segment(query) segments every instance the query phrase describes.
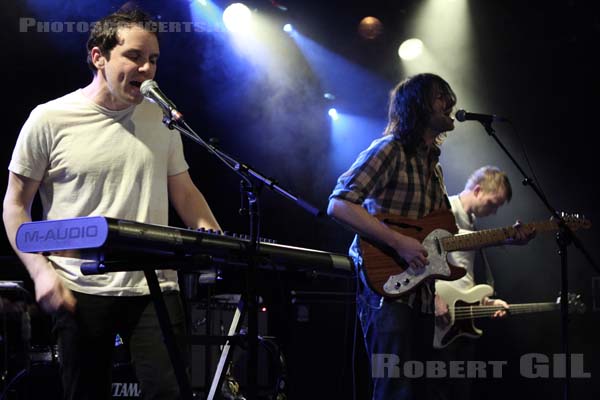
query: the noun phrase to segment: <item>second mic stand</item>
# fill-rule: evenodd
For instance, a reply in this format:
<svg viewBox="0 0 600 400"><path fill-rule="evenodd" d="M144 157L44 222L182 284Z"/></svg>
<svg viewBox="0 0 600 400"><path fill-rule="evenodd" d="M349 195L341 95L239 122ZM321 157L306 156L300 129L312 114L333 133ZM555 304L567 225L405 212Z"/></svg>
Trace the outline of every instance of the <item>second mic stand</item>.
<svg viewBox="0 0 600 400"><path fill-rule="evenodd" d="M302 208L316 217L323 215L322 211L284 189L275 182L247 165L242 163L205 141L181 118L175 121L165 114L162 122L171 130L175 129L201 146L216 157L241 177L242 181L241 189L247 200L247 211L250 227L250 239L247 248L247 254L248 268L246 276L246 294L245 303L248 320L247 342L248 344L247 375L248 384L247 399L256 400L258 392L257 382L258 378L258 305L256 285L257 267L257 255L259 240L260 219L259 202L259 191L264 186L293 201Z"/></svg>
<svg viewBox="0 0 600 400"><path fill-rule="evenodd" d="M568 324L569 321L568 268L567 247L572 243L579 249L596 271L600 274L600 269L594 261L583 245L566 223L564 219L549 202L543 193L533 181L525 172L496 135L495 131L492 127L492 120L480 121L488 134L493 138L517 168L524 177L522 181L523 185L531 187L538 197L550 212L556 219L559 229L558 233L556 237L561 264L561 291L560 295L561 305L561 317L562 345L566 360L565 367L566 372L565 376L563 398L567 400L570 394L571 362L569 347Z"/></svg>

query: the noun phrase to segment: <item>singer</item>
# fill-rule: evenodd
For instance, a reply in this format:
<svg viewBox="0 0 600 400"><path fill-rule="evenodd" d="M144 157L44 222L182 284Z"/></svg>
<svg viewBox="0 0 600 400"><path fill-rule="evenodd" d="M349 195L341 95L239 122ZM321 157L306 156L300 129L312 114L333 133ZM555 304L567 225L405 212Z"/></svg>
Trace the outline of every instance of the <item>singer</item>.
<svg viewBox="0 0 600 400"><path fill-rule="evenodd" d="M440 148L445 132L455 129L451 113L457 98L447 82L435 74L419 74L402 81L390 93L388 123L382 138L376 140L360 154L352 166L340 176L330 198L328 214L361 236L386 244L415 270L422 272L428 263L427 251L420 241L395 231L377 219L374 214L390 214L417 220L435 211L450 209L439 161ZM358 236L349 249L360 271L358 284L357 311L364 335L366 348L370 360L375 364L378 354L392 354L398 357L399 364L409 361L426 361L431 359L434 325L434 286L432 281L425 281L413 291L397 299L384 298L368 287L365 277L370 262L364 260ZM428 399L431 393L426 381L400 376L372 376L373 388L373 400L395 399L399 400ZM378 365L371 365L373 371Z"/></svg>
<svg viewBox="0 0 600 400"><path fill-rule="evenodd" d="M144 99L140 89L141 82L155 78L160 43L153 22L141 10L121 10L102 19L94 26L87 43L87 62L93 73L92 82L83 88L36 107L22 127L11 159L8 187L4 199L3 219L9 240L34 281L37 300L44 310L54 315L55 331L58 336L63 388L66 400L110 399L112 354L117 333L129 347L133 363L145 399L177 399L179 391L143 272L120 272L103 275L82 276L80 269L81 260L62 256L20 253L15 246L15 233L20 224L31 220L31 204L38 191L41 199L44 219L61 219L93 215L100 215L162 225L168 225L168 200L188 227L221 230L204 197L191 180L183 153L181 137L162 125L160 108ZM157 274L175 334L183 351L184 317L175 271L161 270Z"/></svg>

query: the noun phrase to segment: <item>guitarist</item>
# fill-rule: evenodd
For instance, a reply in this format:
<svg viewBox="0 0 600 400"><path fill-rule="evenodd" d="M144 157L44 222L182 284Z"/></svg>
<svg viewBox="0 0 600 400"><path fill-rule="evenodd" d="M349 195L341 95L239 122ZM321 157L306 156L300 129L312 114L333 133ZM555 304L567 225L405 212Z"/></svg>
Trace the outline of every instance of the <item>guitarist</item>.
<svg viewBox="0 0 600 400"><path fill-rule="evenodd" d="M388 245L414 269L423 269L428 263L426 250L419 241L390 229L371 214L386 213L418 220L433 211L450 208L439 165L440 147L445 132L455 129L451 113L456 101L456 96L447 82L437 75L426 73L413 76L401 82L391 91L387 126L381 138L375 140L340 177L330 197L328 214L358 234ZM434 321L434 297L433 282L427 281L405 296L393 300L382 298L365 284L359 238L355 238L350 250L359 269L357 308L370 361L373 387L373 399L427 399L426 386L422 379L408 379L402 374L390 374L388 368L381 377L381 356L393 355L401 373L405 362L413 360L425 361L430 358Z"/></svg>
<svg viewBox="0 0 600 400"><path fill-rule="evenodd" d="M450 203L460 234L476 231L476 219L496 214L500 207L510 201L512 196L512 188L506 173L493 166L484 166L473 172L467 181L464 189L460 194L449 197ZM460 279L436 284L451 285L462 290L467 290L475 286L476 279L475 272L475 261L478 252L474 249L470 251L457 251L448 253L454 264L466 269L466 275ZM435 350L435 358L442 361L459 360L474 360L475 353L474 342L463 338L459 338L441 350ZM441 394L440 398L468 400L470 396L470 387L468 379L448 379L436 381L436 390ZM448 324L450 319L448 305L437 295L435 301L436 324ZM503 244L511 244L520 245L525 244L535 236L535 231L523 228L519 228L514 238L506 240ZM508 308L508 304L504 300L484 298L482 304ZM480 252L481 257L477 257L483 263L485 268L489 268L485 256ZM502 317L507 313L502 310L495 312L494 317ZM488 280L491 281L491 271L487 270ZM513 227L519 227L521 222L517 221Z"/></svg>

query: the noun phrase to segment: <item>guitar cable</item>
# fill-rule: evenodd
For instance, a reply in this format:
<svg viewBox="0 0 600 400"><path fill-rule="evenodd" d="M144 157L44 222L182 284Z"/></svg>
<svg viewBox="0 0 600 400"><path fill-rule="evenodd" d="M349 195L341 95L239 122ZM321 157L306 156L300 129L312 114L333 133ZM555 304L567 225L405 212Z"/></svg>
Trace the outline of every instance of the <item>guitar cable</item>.
<svg viewBox="0 0 600 400"><path fill-rule="evenodd" d="M358 293L360 282L360 275L357 270L355 274L356 278L354 293L355 293L354 300L355 309L354 316L353 338L352 351L352 359L351 363L352 371L351 377L352 393L352 400L356 400L356 378L357 374L356 363L357 336L359 318L357 313L358 309L358 301L357 301L359 293ZM348 282L352 282L349 279Z"/></svg>

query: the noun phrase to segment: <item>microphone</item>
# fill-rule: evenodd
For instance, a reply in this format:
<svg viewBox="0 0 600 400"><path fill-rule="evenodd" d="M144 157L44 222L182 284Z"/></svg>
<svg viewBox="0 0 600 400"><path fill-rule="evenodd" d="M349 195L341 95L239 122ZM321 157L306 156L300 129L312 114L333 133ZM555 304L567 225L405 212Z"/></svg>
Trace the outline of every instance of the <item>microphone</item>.
<svg viewBox="0 0 600 400"><path fill-rule="evenodd" d="M468 112L462 109L460 109L455 113L455 117L458 121L463 122L469 120L478 121L484 124L494 122L503 122L508 119L494 115L483 114L473 113Z"/></svg>
<svg viewBox="0 0 600 400"><path fill-rule="evenodd" d="M146 80L141 84L140 89L141 93L148 99L156 103L163 109L163 113L174 121L178 122L183 120L183 115L178 111L176 107L164 94L159 88L157 83L153 80Z"/></svg>

